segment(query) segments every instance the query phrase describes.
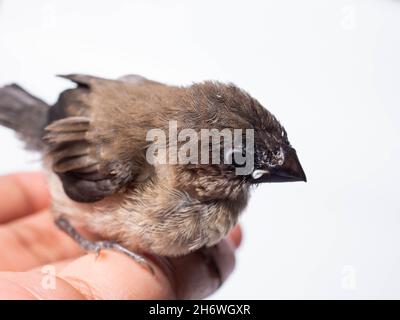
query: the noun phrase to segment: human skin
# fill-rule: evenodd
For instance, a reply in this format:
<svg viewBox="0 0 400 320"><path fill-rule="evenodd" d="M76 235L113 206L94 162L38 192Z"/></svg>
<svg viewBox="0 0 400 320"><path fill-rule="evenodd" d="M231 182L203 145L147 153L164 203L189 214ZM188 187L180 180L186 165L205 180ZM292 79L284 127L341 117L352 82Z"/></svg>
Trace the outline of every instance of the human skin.
<svg viewBox="0 0 400 320"><path fill-rule="evenodd" d="M84 253L74 241L56 227L49 209L50 198L43 174L36 172L29 173L17 173L0 177L0 299L202 299L219 289L220 281L224 282L233 270L235 262L235 251L240 244L242 238L240 227L236 226L224 240L214 247L182 257L170 259L158 257L149 257L149 262L154 270L154 275L149 270L123 254L104 249L97 258L94 253ZM49 287L43 284L44 277L48 277L49 266L55 270L54 286ZM83 230L79 230L89 238L96 239ZM219 269L220 277L216 274Z"/></svg>

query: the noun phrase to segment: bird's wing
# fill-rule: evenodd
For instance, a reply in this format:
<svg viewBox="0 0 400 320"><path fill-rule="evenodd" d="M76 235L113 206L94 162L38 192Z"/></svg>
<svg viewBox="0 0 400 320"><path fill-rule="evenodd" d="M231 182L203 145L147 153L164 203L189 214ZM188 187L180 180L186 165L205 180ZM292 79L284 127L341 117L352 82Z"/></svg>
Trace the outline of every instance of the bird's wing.
<svg viewBox="0 0 400 320"><path fill-rule="evenodd" d="M49 157L52 161L54 171L60 177L66 194L72 199L79 202L95 202L115 193L135 179L134 173L133 162L119 160L118 155L114 154L113 145L108 141L104 141L104 131L111 131L103 126L97 126L98 122L92 123L96 108L105 107L91 98L89 98L94 86L101 86L108 81L114 81L83 75L62 76L78 84L77 88L64 91L55 105L50 110L49 120L50 124L46 127L46 133L44 139L49 147Z"/></svg>

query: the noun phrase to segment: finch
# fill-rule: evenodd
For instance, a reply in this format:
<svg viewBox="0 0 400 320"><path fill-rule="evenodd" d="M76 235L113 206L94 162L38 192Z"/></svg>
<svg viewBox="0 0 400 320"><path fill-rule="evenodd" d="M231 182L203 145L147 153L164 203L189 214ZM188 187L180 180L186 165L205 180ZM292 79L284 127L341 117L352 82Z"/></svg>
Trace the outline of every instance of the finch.
<svg viewBox="0 0 400 320"><path fill-rule="evenodd" d="M209 81L182 87L163 84L134 74L114 80L75 74L62 77L74 82L77 87L61 93L56 103L51 106L14 84L0 88L0 124L15 130L29 149L41 152L49 183L53 203L52 207L57 225L72 236L84 249L97 251L106 248L113 248L124 252L142 262L142 252L170 257L183 255L195 250L215 245L234 227L247 203L252 186L267 182L283 182L306 181L306 176L284 128L275 117L256 100L235 85ZM80 236L75 230L75 226L83 226L102 237L103 241L91 242ZM162 134L155 139L149 132L154 129L165 132L164 147L160 143L163 139ZM214 144L210 141L219 135L225 137ZM171 135L171 127L177 132L178 138ZM211 133L207 139L202 139L206 130ZM150 162L149 150L154 151Z"/></svg>

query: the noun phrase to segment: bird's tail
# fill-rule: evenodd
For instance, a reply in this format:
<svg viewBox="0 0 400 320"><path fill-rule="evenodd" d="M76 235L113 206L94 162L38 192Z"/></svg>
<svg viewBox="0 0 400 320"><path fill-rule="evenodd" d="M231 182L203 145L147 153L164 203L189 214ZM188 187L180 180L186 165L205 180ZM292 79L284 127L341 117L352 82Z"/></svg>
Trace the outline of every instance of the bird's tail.
<svg viewBox="0 0 400 320"><path fill-rule="evenodd" d="M33 96L16 84L12 84L4 87L0 87L0 124L16 131L21 140L25 141L27 149L36 150L41 150L43 147L43 142L42 138L48 115L49 105L37 98Z"/></svg>

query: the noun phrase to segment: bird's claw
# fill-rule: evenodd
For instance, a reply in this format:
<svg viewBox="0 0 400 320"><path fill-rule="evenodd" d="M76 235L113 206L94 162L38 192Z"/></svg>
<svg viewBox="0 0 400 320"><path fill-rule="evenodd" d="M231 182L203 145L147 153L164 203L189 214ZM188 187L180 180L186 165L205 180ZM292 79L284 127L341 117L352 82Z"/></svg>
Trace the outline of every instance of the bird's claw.
<svg viewBox="0 0 400 320"><path fill-rule="evenodd" d="M102 249L111 249L122 253L126 255L147 269L151 274L155 274L154 268L150 264L144 257L136 253L129 250L117 243L113 241L90 241L85 238L79 234L77 230L70 224L68 220L62 217L60 217L55 220L56 225L62 230L75 240L81 248L88 252L94 252L96 261L99 257Z"/></svg>

